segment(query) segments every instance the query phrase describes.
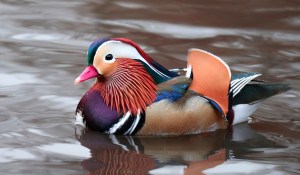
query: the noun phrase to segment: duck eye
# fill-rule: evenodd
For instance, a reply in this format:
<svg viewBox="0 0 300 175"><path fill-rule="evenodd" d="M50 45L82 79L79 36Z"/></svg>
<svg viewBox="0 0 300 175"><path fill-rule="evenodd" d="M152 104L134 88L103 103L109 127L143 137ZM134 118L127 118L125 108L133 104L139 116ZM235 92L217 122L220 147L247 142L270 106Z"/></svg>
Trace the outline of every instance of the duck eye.
<svg viewBox="0 0 300 175"><path fill-rule="evenodd" d="M105 60L112 60L113 59L113 55L112 54L108 54L105 56Z"/></svg>

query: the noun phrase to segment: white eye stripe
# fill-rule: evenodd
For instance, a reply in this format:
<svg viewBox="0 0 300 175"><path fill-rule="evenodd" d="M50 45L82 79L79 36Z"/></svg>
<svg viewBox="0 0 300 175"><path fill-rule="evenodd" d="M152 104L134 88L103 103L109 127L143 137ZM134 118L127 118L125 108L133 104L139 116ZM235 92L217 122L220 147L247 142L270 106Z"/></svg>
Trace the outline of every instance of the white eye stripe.
<svg viewBox="0 0 300 175"><path fill-rule="evenodd" d="M99 52L100 52L103 59L106 63L113 63L115 60L115 58L126 58L140 60L146 64L159 75L165 77L169 77L155 68L144 59L136 49L132 46L128 44L123 43L119 41L112 40L104 43L100 46L98 48L96 53ZM108 54L112 54L114 57L113 61L111 61L105 60L105 56Z"/></svg>
<svg viewBox="0 0 300 175"><path fill-rule="evenodd" d="M105 60L104 58L104 62L108 63L112 63L115 62L115 58L111 60Z"/></svg>
<svg viewBox="0 0 300 175"><path fill-rule="evenodd" d="M138 59L142 59L142 57L137 51L135 48L127 44L123 43L119 41L107 41L107 42L102 44L98 49L97 52L100 52L105 59L105 56L111 54L116 58L123 58Z"/></svg>

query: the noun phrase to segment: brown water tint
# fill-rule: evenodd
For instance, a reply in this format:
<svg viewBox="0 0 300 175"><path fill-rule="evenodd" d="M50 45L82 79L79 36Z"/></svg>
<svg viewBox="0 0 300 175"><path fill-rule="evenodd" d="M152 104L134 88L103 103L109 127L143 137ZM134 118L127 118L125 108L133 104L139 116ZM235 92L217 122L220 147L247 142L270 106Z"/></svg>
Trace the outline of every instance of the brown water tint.
<svg viewBox="0 0 300 175"><path fill-rule="evenodd" d="M49 1L35 0L1 0L0 5L0 48L1 58L0 81L0 174L31 174L160 174L164 173L175 174L291 174L300 173L299 165L300 83L300 2L296 0L257 0L240 2L231 0L189 1L141 1L53 0ZM78 86L73 85L74 79L84 67L87 46L94 40L102 37L125 37L136 41L158 62L169 68L185 66L187 48L195 47L210 51L223 58L230 66L233 71L246 71L263 73L263 79L275 82L283 82L291 84L292 90L267 100L252 117L251 123L235 126L230 130L208 133L192 136L165 138L116 137L87 131L74 130L74 110L80 98L90 86L91 82Z"/></svg>

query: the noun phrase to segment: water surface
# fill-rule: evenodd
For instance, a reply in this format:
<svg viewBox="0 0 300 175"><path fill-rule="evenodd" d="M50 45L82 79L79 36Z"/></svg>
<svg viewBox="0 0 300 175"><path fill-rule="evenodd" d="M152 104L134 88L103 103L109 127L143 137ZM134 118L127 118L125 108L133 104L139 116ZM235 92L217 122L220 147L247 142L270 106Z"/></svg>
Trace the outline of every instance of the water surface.
<svg viewBox="0 0 300 175"><path fill-rule="evenodd" d="M300 4L297 0L280 1L256 0L242 3L232 0L224 1L220 0L206 1L139 1L53 0L49 1L35 0L1 0L0 5L0 50L1 58L0 81L0 174L65 174L159 174L300 174L299 164L300 134L300 80ZM290 83L292 90L269 99L251 117L251 122L236 126L231 129L191 136L162 138L112 136L74 128L74 111L79 100L92 82L85 83L79 86L73 86L73 80L84 68L87 47L94 40L102 37L125 37L136 41L157 61L168 68L181 67L186 66L186 53L189 48L200 48L211 52L223 58L229 65L233 71L242 71L259 72L263 74L262 78L268 81Z"/></svg>

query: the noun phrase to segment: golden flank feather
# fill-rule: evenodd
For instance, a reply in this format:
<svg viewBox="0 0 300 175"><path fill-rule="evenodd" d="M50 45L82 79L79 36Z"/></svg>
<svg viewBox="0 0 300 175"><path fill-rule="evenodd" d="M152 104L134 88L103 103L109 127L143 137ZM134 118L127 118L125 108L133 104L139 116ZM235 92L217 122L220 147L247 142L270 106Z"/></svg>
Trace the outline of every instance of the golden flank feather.
<svg viewBox="0 0 300 175"><path fill-rule="evenodd" d="M144 126L136 135L172 135L193 134L217 129L226 128L228 123L222 118L221 114L210 105L207 100L196 94L192 91L187 91L182 98L175 102L171 102L167 100L163 100L159 102L153 104L147 108L146 113L146 120Z"/></svg>

